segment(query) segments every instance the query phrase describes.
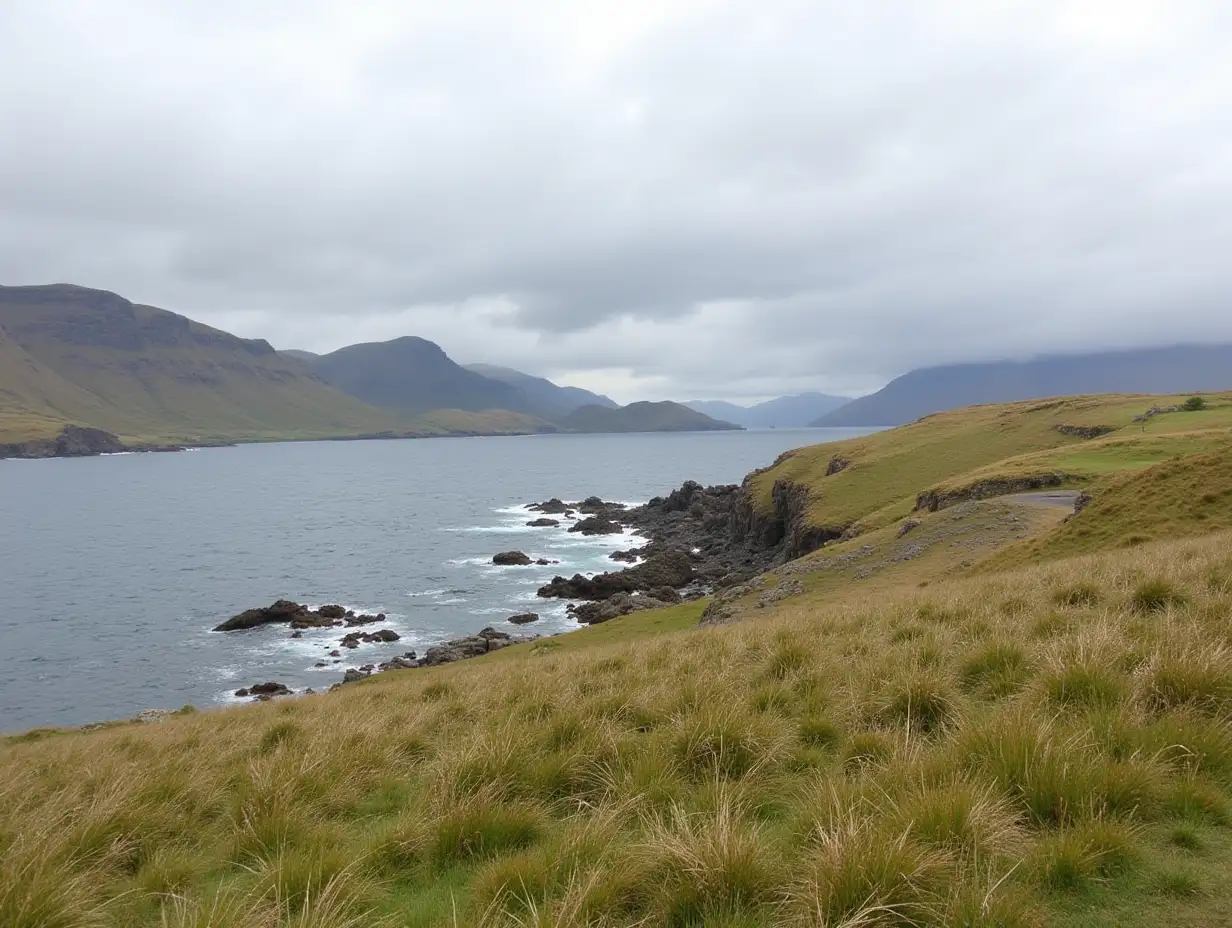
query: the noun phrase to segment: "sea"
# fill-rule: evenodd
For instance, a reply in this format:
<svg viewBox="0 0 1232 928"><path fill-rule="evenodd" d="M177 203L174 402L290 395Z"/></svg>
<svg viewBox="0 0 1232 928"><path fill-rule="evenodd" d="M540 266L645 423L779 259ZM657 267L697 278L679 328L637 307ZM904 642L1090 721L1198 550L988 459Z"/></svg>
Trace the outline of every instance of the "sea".
<svg viewBox="0 0 1232 928"><path fill-rule="evenodd" d="M493 626L513 632L557 635L577 628L562 601L539 599L535 590L554 576L620 568L607 555L640 542L634 535L587 538L559 529L530 528L528 504L555 496L571 501L590 496L637 504L693 479L706 484L737 482L787 449L866 434L868 429L782 429L739 432L588 435L257 444L166 453L109 455L94 459L0 460L0 733L131 717L145 709L205 708L239 700L233 691L262 681L281 681L296 691L328 689L346 670ZM402 639L329 656L345 629L308 630L295 639L284 625L227 633L210 631L229 615L284 598L316 606L335 602L360 612L385 613L391 627ZM549 566L495 567L493 554L513 549L559 562ZM512 613L538 612L541 621L519 628L505 622Z"/></svg>

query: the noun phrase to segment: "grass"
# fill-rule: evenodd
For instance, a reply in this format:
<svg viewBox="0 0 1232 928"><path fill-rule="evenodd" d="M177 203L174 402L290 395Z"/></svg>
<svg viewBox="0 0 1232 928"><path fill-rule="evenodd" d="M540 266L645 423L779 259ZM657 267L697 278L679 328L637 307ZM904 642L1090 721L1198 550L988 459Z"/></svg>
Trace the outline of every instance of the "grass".
<svg viewBox="0 0 1232 928"><path fill-rule="evenodd" d="M1153 541L1186 537L1232 529L1232 442L1224 435L1213 450L1193 454L1120 475L1091 488L1092 502L1079 514L1052 530L989 559L981 568L986 571L1002 570L1018 565L1058 559L1098 551L1130 548ZM1203 416L1209 413L1187 413L1183 415Z"/></svg>
<svg viewBox="0 0 1232 928"><path fill-rule="evenodd" d="M1200 412L1179 412L1154 417L1143 426L1132 419L1150 407L1184 403L1185 397L1102 395L973 407L929 416L910 425L860 438L805 448L786 454L774 465L749 480L757 508L765 514L773 511L772 487L780 480L806 485L811 493L805 520L812 525L842 529L856 522L869 531L895 522L913 510L918 494L935 489L959 490L981 481L1070 470L1083 479L1122 468L1146 466L1173 455L1204 449L1213 436L1232 428L1232 394L1207 396L1208 408ZM1103 426L1115 429L1110 435L1091 441L1059 432L1057 426ZM826 471L834 457L846 460L850 466L827 478ZM1035 462L1021 458L1030 455L1042 456Z"/></svg>
<svg viewBox="0 0 1232 928"><path fill-rule="evenodd" d="M991 925L1084 924L1078 912L1116 912L1126 925L1225 912L1218 871L1232 864L1228 811L1232 788L1232 590L1210 579L1232 571L1228 535L1220 535L883 594L863 602L781 601L759 621L697 629L698 604L628 617L556 640L449 667L385 675L327 696L174 717L158 724L7 738L0 747L0 925L598 925ZM1137 596L1148 581L1179 595L1144 613ZM1022 633L1059 609L1073 618L1044 638ZM1131 909L1108 890L1115 885L1140 903Z"/></svg>
<svg viewBox="0 0 1232 928"><path fill-rule="evenodd" d="M455 665L381 675L325 696L176 716L155 725L116 723L91 731L38 731L0 739L0 926L71 926L320 926L873 926L1202 925L1232 922L1232 896L1223 888L1232 859L1232 550L1229 454L1208 449L1232 406L1211 396L1206 409L1151 419L1146 438L1123 431L1134 415L1160 398L1114 396L976 408L852 442L800 451L760 478L818 480L808 517L854 516L867 531L779 570L741 601L747 621L699 629L704 601L637 614ZM917 515L920 524L900 538L897 519L923 490L1012 471L1035 453L1084 464L1094 501L1071 520L1063 510L987 499ZM1122 427L1087 443L1056 431L1056 424ZM762 591L791 576L804 591L757 607ZM836 476L814 475L838 450L853 462ZM1160 448L1186 457L1159 462Z"/></svg>

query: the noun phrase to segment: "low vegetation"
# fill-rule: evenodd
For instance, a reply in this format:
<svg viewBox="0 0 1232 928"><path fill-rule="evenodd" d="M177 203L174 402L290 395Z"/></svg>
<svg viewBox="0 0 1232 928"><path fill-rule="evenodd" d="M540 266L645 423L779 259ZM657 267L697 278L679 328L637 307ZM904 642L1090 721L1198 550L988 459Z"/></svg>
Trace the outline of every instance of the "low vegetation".
<svg viewBox="0 0 1232 928"><path fill-rule="evenodd" d="M366 928L370 926L844 926L1202 926L1229 921L1232 838L1232 479L1227 397L1207 397L1203 407L1132 421L1159 398L1074 399L966 410L866 439L799 451L759 478L808 480L811 508L854 515L867 531L778 570L734 597L728 624L698 628L706 602L641 613L459 664L384 674L324 696L75 731L41 730L0 739L0 924L8 928ZM1090 469L1082 482L1092 499L1080 512L1005 499L964 502L900 522L889 517L926 488L1047 453L1142 464Z"/></svg>
<svg viewBox="0 0 1232 928"><path fill-rule="evenodd" d="M784 600L763 619L706 630L625 626L625 636L562 647L522 646L468 664L385 676L327 696L75 733L35 732L8 739L0 751L0 925L25 926L714 925L869 925L1206 924L1224 902L1222 874L1232 862L1232 553L1224 534L1074 560L992 577L884 593L859 606Z"/></svg>
<svg viewBox="0 0 1232 928"><path fill-rule="evenodd" d="M1003 487L1035 477L1044 485L1086 486L1109 475L1151 466L1174 458L1209 450L1232 437L1232 394L1208 395L1200 411L1183 411L1184 397L1125 395L1074 397L972 407L929 416L911 425L865 437L805 448L792 452L751 480L755 501L764 513L773 509L773 487L778 480L804 484L810 490L807 521L813 525L842 529L855 524L868 531L896 522L912 512L920 495L930 491L957 499L983 486L985 495L995 495ZM1175 409L1143 418L1150 409Z"/></svg>

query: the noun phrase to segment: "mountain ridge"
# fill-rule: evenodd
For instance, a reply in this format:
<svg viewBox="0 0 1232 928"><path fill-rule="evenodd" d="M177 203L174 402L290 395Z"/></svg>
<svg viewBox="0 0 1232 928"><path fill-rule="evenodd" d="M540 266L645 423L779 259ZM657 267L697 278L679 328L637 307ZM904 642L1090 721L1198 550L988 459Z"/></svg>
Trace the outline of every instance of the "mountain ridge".
<svg viewBox="0 0 1232 928"><path fill-rule="evenodd" d="M1232 344L1204 345L1180 344L1154 348L1044 356L1023 361L974 362L916 369L896 378L879 391L857 399L811 423L816 426L889 426L905 424L931 414L970 405L1011 402L1068 395L1123 393L1162 394L1193 392L1215 392L1232 387Z"/></svg>
<svg viewBox="0 0 1232 928"><path fill-rule="evenodd" d="M681 404L669 401L655 402L642 401L614 409L595 405L579 407L562 420L561 424L571 431L587 433L666 431L723 431L742 430L741 426L716 420Z"/></svg>
<svg viewBox="0 0 1232 928"><path fill-rule="evenodd" d="M836 396L814 391L779 397L747 407L725 401L692 400L682 404L696 411L749 428L790 428L809 427L819 417L830 413L851 402L851 398Z"/></svg>

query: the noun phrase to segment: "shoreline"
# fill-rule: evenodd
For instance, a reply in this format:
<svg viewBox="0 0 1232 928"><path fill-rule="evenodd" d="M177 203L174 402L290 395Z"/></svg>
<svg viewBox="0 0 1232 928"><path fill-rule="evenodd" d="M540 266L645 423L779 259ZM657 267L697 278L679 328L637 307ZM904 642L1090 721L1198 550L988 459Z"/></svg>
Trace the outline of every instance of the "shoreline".
<svg viewBox="0 0 1232 928"><path fill-rule="evenodd" d="M830 427L803 426L777 429L760 429L642 430L638 431L582 432L568 430L508 432L394 433L371 433L352 435L211 439L161 443L149 442L127 444L112 433L103 432L119 445L112 450L71 451L50 453L38 451L39 447L53 446L62 439L64 432L53 438L28 439L23 441L0 443L0 460L31 460L89 458L121 454L167 453L218 448L231 448L249 445L325 442L401 441L437 439L526 438L546 436L696 435L770 432L826 432ZM846 431L850 427L833 427Z"/></svg>

